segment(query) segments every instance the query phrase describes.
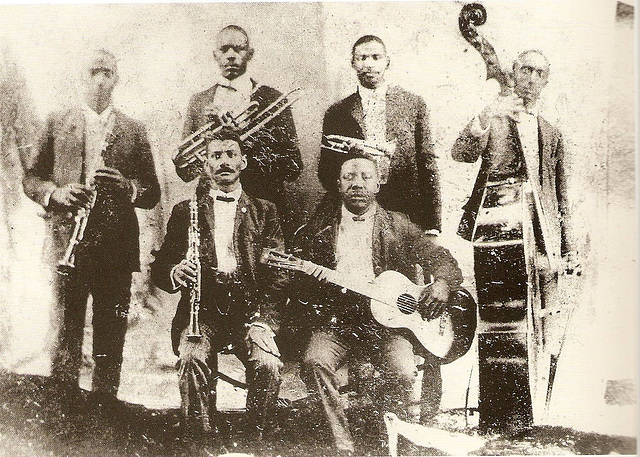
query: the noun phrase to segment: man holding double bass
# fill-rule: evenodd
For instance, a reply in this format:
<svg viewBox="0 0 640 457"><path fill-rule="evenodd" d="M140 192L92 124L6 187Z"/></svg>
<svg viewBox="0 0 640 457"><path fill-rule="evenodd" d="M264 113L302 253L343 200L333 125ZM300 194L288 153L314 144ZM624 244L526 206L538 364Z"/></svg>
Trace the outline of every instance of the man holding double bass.
<svg viewBox="0 0 640 457"><path fill-rule="evenodd" d="M559 273L577 269L573 238L570 229L565 150L561 132L539 115L538 99L549 78L549 62L539 50L529 50L521 53L513 63L512 90L502 94L469 123L454 144L451 154L456 161L472 163L482 159L478 176L459 225L458 235L474 244L475 275L482 330L479 335L480 387L479 407L481 427L492 429L519 429L531 426L546 385L540 390L534 386L552 376L542 362L543 341L550 342L543 334L550 329L544 313L557 304L556 288ZM506 366L501 365L506 359L511 360Z"/></svg>

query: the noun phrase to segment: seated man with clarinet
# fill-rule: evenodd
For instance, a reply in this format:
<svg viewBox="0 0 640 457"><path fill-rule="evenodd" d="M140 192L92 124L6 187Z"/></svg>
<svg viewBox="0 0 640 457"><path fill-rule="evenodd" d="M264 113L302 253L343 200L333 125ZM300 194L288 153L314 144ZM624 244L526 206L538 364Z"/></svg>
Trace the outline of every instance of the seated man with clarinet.
<svg viewBox="0 0 640 457"><path fill-rule="evenodd" d="M273 203L246 195L240 181L241 172L248 166L240 135L229 126L218 130L209 138L202 176L195 196L176 205L168 222L166 235L151 267L152 279L158 287L170 293L181 292L181 298L173 321L171 334L174 353L179 356L179 382L185 431L209 433L217 428L214 422L216 391L217 353L231 344L234 352L247 368L249 432L260 438L273 417L281 380L280 353L274 339L279 327L278 311L286 298L284 290L286 274L259 263L262 248L283 248L284 242L276 208Z"/></svg>
<svg viewBox="0 0 640 457"><path fill-rule="evenodd" d="M47 258L53 266L57 264L59 274L53 279L58 311L61 315L61 326L52 368L53 388L62 390L51 396L62 400L62 407L69 412L76 411L80 400L78 384L87 301L90 294L93 300L93 355L95 363L91 395L96 405L114 405L119 385L133 271L139 271L139 229L134 207L151 209L159 202L160 191L149 143L143 126L112 107L111 96L118 79L116 57L106 50L92 52L81 72L85 90L83 106L71 108L51 115L38 145L36 155L26 168L23 182L25 193L46 210L47 229L45 243Z"/></svg>

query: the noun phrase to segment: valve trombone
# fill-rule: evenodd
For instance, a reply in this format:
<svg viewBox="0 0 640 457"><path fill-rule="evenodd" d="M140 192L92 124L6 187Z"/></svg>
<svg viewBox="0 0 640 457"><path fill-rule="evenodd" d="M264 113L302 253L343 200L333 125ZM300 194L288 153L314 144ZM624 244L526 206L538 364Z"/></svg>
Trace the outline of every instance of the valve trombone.
<svg viewBox="0 0 640 457"><path fill-rule="evenodd" d="M209 139L224 127L230 126L239 130L240 137L243 141L259 130L299 99L288 99L293 94L301 89L296 88L279 97L258 113L258 102L254 101L243 111L229 121L218 117L206 124L181 142L173 159L176 169L183 169L204 162L206 149Z"/></svg>

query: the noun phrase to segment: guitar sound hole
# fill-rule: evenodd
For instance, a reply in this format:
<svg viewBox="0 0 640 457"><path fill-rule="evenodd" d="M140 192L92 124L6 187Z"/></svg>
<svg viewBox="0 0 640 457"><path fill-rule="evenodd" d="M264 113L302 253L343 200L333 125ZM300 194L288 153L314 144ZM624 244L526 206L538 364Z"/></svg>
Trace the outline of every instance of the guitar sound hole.
<svg viewBox="0 0 640 457"><path fill-rule="evenodd" d="M405 293L399 296L397 300L397 306L400 311L404 314L408 315L414 313L417 308L417 301L410 295Z"/></svg>

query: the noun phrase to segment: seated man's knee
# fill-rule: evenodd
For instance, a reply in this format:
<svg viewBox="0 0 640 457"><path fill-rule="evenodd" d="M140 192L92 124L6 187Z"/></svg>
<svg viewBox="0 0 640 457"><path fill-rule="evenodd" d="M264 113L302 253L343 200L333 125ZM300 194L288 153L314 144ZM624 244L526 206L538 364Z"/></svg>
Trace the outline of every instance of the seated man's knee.
<svg viewBox="0 0 640 457"><path fill-rule="evenodd" d="M177 368L180 376L183 376L187 374L192 373L204 372L205 375L208 371L206 363L202 360L195 354L191 352L184 352L186 353L181 353L177 364Z"/></svg>
<svg viewBox="0 0 640 457"><path fill-rule="evenodd" d="M280 358L255 346L252 348L251 361L253 362L256 373L268 374L271 376L279 377L281 368L282 368L283 364Z"/></svg>
<svg viewBox="0 0 640 457"><path fill-rule="evenodd" d="M417 382L418 374L417 365L406 363L396 363L391 366L387 367L386 376L390 382L395 383L404 388L410 388Z"/></svg>
<svg viewBox="0 0 640 457"><path fill-rule="evenodd" d="M304 355L302 362L302 370L308 372L313 371L318 368L321 368L327 370L331 370L332 362L326 353L321 350L317 348L308 348Z"/></svg>

